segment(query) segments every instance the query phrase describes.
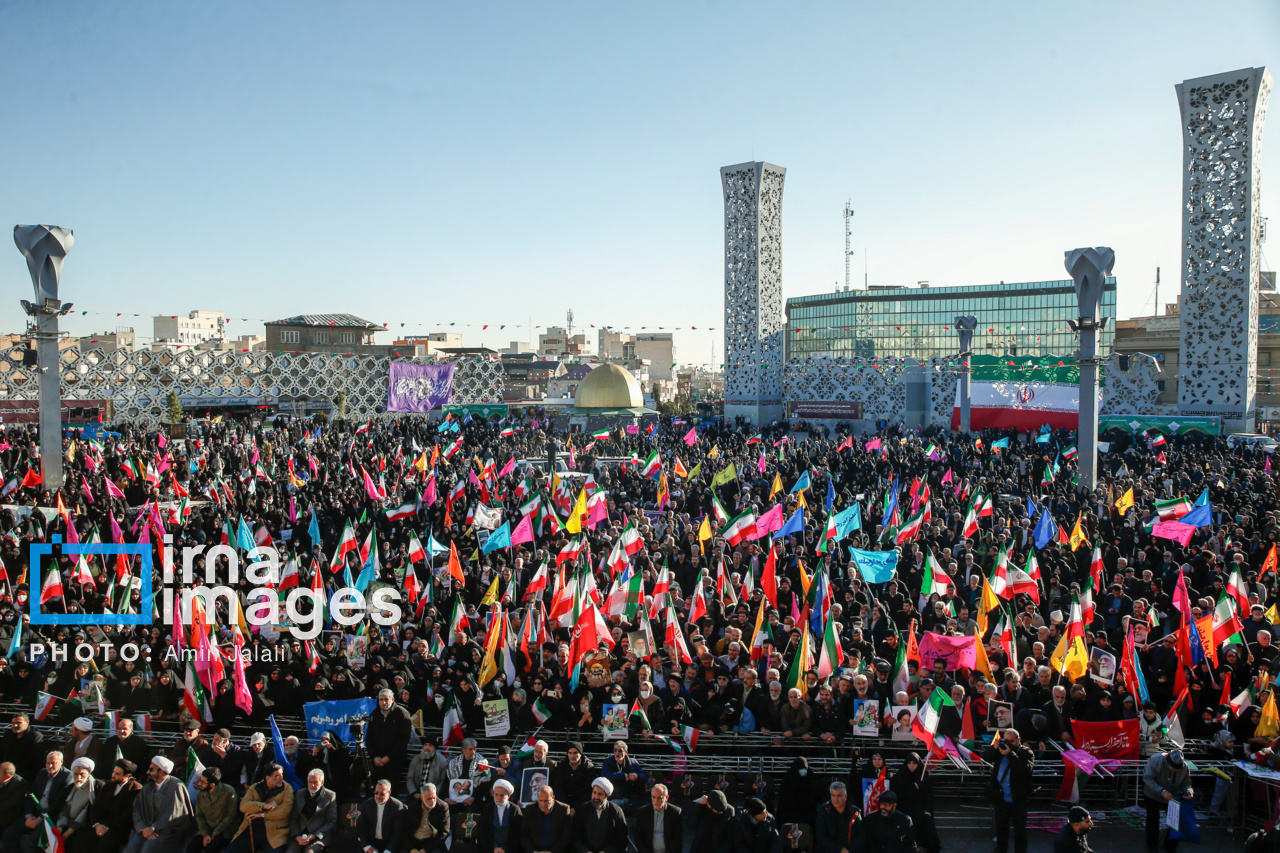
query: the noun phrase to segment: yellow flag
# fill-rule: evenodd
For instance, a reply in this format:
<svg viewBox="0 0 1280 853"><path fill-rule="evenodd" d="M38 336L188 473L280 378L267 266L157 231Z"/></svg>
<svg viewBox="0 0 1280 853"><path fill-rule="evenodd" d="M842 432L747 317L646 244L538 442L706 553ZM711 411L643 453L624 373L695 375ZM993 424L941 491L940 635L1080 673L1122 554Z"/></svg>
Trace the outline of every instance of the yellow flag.
<svg viewBox="0 0 1280 853"><path fill-rule="evenodd" d="M481 606L491 606L497 603L497 594L500 575L495 573L493 581L480 602Z"/></svg>
<svg viewBox="0 0 1280 853"><path fill-rule="evenodd" d="M804 492L803 490L797 493L797 500L800 507L807 508L807 503L804 496Z"/></svg>
<svg viewBox="0 0 1280 853"><path fill-rule="evenodd" d="M989 681L996 682L991 669L982 638L982 631L975 628L975 663L976 669L986 675Z"/></svg>
<svg viewBox="0 0 1280 853"><path fill-rule="evenodd" d="M811 581L808 575L805 571L804 566L802 561L797 560L797 566L799 570L804 595L808 597Z"/></svg>
<svg viewBox="0 0 1280 853"><path fill-rule="evenodd" d="M76 451L76 443L74 440L70 442L67 453L67 462L73 462L75 457Z"/></svg>
<svg viewBox="0 0 1280 853"><path fill-rule="evenodd" d="M500 606L495 605L490 624L490 629L485 645L485 652L477 683L482 687L495 677L499 671L497 656L497 650L502 631L503 622Z"/></svg>
<svg viewBox="0 0 1280 853"><path fill-rule="evenodd" d="M1123 515L1134 506L1134 500L1133 489L1130 488L1116 501L1115 506L1118 512Z"/></svg>
<svg viewBox="0 0 1280 853"><path fill-rule="evenodd" d="M734 463L730 463L727 467L715 475L712 479L710 484L712 488L729 482L737 478L737 473Z"/></svg>
<svg viewBox="0 0 1280 853"><path fill-rule="evenodd" d="M713 533L709 521L709 515L704 515L698 535L700 549L705 556L705 542L713 537Z"/></svg>
<svg viewBox="0 0 1280 853"><path fill-rule="evenodd" d="M421 455L414 463L413 467L421 473L425 473L428 466L428 461L426 452L424 450Z"/></svg>
<svg viewBox="0 0 1280 853"><path fill-rule="evenodd" d="M1280 622L1280 611L1277 610L1277 605L1273 603L1267 610L1265 615L1268 621L1274 624Z"/></svg>
<svg viewBox="0 0 1280 853"><path fill-rule="evenodd" d="M700 475L702 464L700 460L697 465L689 472L688 477L690 479L696 478Z"/></svg>
<svg viewBox="0 0 1280 853"><path fill-rule="evenodd" d="M1070 536L1070 546L1072 551L1076 550L1081 545L1086 543L1086 538L1082 526L1082 511L1078 517L1077 521Z"/></svg>
<svg viewBox="0 0 1280 853"><path fill-rule="evenodd" d="M719 454L718 445L712 448L707 454L707 458L718 458Z"/></svg>
<svg viewBox="0 0 1280 853"><path fill-rule="evenodd" d="M978 632L985 637L988 626L988 614L993 610L1001 606L1000 601L984 575L982 579L982 589L980 605L977 616Z"/></svg>
<svg viewBox="0 0 1280 853"><path fill-rule="evenodd" d="M779 473L775 472L775 476L769 497L770 499L776 494L783 491L783 485Z"/></svg>
<svg viewBox="0 0 1280 853"><path fill-rule="evenodd" d="M564 525L566 530L575 535L581 532L581 521L587 514L587 498L584 486L578 497L577 502L568 520Z"/></svg>

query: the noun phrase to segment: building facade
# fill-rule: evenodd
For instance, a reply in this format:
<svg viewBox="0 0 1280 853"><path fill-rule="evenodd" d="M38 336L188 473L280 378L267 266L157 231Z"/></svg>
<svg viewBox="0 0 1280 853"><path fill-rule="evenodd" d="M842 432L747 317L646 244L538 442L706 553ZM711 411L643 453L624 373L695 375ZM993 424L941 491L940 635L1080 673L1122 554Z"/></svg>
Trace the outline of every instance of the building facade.
<svg viewBox="0 0 1280 853"><path fill-rule="evenodd" d="M411 356L414 349L404 346L375 344L375 332L384 330L381 326L350 314L322 314L318 315L300 315L266 323L266 350L279 352L372 355Z"/></svg>
<svg viewBox="0 0 1280 853"><path fill-rule="evenodd" d="M572 335L565 327L550 326L546 332L539 335L538 356L545 359L568 358L578 358L593 354L585 334Z"/></svg>
<svg viewBox="0 0 1280 853"><path fill-rule="evenodd" d="M954 329L954 317L971 314L978 318L972 350L980 355L1070 355L1077 349L1076 337L1066 324L1079 315L1072 280L965 286L874 287L869 290L846 291L793 298L786 301L787 358L910 358L924 360L955 355L959 339ZM1100 337L1099 356L1105 359L1110 352L1115 333L1116 279L1109 277L1103 294L1102 313L1109 320Z"/></svg>
<svg viewBox="0 0 1280 853"><path fill-rule="evenodd" d="M209 344L211 348L217 348L225 339L225 320L223 312L200 310L195 310L186 315L158 315L153 317L153 343L183 346L199 346L203 344Z"/></svg>
<svg viewBox="0 0 1280 853"><path fill-rule="evenodd" d="M641 333L634 336L634 357L650 363L650 374L653 379L665 381L675 379L675 370L676 350L673 339L673 333Z"/></svg>
<svg viewBox="0 0 1280 853"><path fill-rule="evenodd" d="M94 349L100 349L106 352L118 350L132 351L136 350L136 337L133 327L122 326L111 332L105 332L83 336L77 339L76 345L82 352Z"/></svg>

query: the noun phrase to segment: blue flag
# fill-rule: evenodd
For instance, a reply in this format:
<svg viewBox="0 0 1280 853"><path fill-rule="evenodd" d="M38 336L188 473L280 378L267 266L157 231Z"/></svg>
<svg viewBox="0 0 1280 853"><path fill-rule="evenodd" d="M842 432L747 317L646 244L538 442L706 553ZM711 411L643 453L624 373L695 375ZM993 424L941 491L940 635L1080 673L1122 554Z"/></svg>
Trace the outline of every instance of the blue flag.
<svg viewBox="0 0 1280 853"><path fill-rule="evenodd" d="M1057 536L1057 527L1048 511L1045 510L1041 512L1041 516L1034 529L1035 540L1037 549L1042 549Z"/></svg>
<svg viewBox="0 0 1280 853"><path fill-rule="evenodd" d="M1195 502L1195 506L1209 505L1210 501L1209 490L1205 488Z"/></svg>
<svg viewBox="0 0 1280 853"><path fill-rule="evenodd" d="M869 551L850 547L850 556L855 562L866 583L884 583L893 578L896 572L896 567L898 559L898 551Z"/></svg>
<svg viewBox="0 0 1280 853"><path fill-rule="evenodd" d="M814 604L810 618L810 628L816 636L822 637L824 625L822 617L823 605L827 591L826 572L819 568L816 572L816 577L814 583L818 585L814 597Z"/></svg>
<svg viewBox="0 0 1280 853"><path fill-rule="evenodd" d="M829 479L826 500L826 511L830 512L833 506L836 496L832 480Z"/></svg>
<svg viewBox="0 0 1280 853"><path fill-rule="evenodd" d="M993 448L1004 449L1008 449L1010 445L1010 439L1007 437L995 441L992 445Z"/></svg>
<svg viewBox="0 0 1280 853"><path fill-rule="evenodd" d="M296 791L304 787L304 783L297 777L294 764L288 760L284 747L283 740L273 714L269 716L275 758L277 763L282 767L285 781Z"/></svg>
<svg viewBox="0 0 1280 853"><path fill-rule="evenodd" d="M841 540L853 531L861 529L862 525L860 506L856 503L837 514L835 518L837 541Z"/></svg>
<svg viewBox="0 0 1280 853"><path fill-rule="evenodd" d="M380 570L378 549L376 540L372 546L368 557L353 587L362 594L377 577Z"/></svg>
<svg viewBox="0 0 1280 853"><path fill-rule="evenodd" d="M795 494L799 492L810 488L810 479L808 470L805 470L800 476L791 490L790 494Z"/></svg>
<svg viewBox="0 0 1280 853"><path fill-rule="evenodd" d="M500 548L506 548L511 546L509 522L504 522L501 526L492 532L482 547L482 553L487 554Z"/></svg>
<svg viewBox="0 0 1280 853"><path fill-rule="evenodd" d="M313 547L318 546L322 544L317 518L317 514L313 509L308 528L308 534Z"/></svg>
<svg viewBox="0 0 1280 853"><path fill-rule="evenodd" d="M13 660L14 655L21 649L22 639L22 620L19 616L16 620L15 627L6 656L9 660Z"/></svg>
<svg viewBox="0 0 1280 853"><path fill-rule="evenodd" d="M1037 438L1037 443L1044 444L1048 444L1050 440L1051 436L1049 433L1041 433Z"/></svg>
<svg viewBox="0 0 1280 853"><path fill-rule="evenodd" d="M428 540L426 544L426 549L430 555L448 554L450 549L437 541L433 533L429 533Z"/></svg>
<svg viewBox="0 0 1280 853"><path fill-rule="evenodd" d="M1176 520L1181 523L1191 525L1198 527L1211 526L1213 523L1213 514L1211 506L1207 504L1197 504L1194 509Z"/></svg>
<svg viewBox="0 0 1280 853"><path fill-rule="evenodd" d="M1028 495L1027 501L1026 512L1028 518L1033 518L1038 510L1035 504Z"/></svg>
<svg viewBox="0 0 1280 853"><path fill-rule="evenodd" d="M804 531L804 512L801 506L780 529L773 534L772 539L775 540L789 535L802 534Z"/></svg>
<svg viewBox="0 0 1280 853"><path fill-rule="evenodd" d="M236 547L245 551L249 551L256 547L256 542L242 515L239 520L237 535Z"/></svg>
<svg viewBox="0 0 1280 853"><path fill-rule="evenodd" d="M897 506L898 500L898 492L896 479L896 475L891 477L888 494L889 496L885 506L885 510L881 525L886 528L890 526L890 521Z"/></svg>

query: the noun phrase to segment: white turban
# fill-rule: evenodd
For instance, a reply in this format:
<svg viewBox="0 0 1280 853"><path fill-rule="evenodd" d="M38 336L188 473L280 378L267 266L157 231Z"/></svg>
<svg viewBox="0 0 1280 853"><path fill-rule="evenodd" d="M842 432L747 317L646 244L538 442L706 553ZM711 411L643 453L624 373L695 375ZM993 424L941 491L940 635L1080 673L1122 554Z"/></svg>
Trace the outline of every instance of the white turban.
<svg viewBox="0 0 1280 853"><path fill-rule="evenodd" d="M163 756L157 756L152 759L151 764L157 767L167 774L172 772L174 764L171 760Z"/></svg>
<svg viewBox="0 0 1280 853"><path fill-rule="evenodd" d="M75 719L72 724L73 727L83 732L91 732L94 726L93 722L90 718L81 716Z"/></svg>
<svg viewBox="0 0 1280 853"><path fill-rule="evenodd" d="M601 776L592 781L592 787L596 787L600 788L605 792L606 796L612 796L614 789L613 783L608 778Z"/></svg>
<svg viewBox="0 0 1280 853"><path fill-rule="evenodd" d="M95 769L95 762L87 757L82 757L74 760L71 765L70 768L72 772L82 768L92 774Z"/></svg>
<svg viewBox="0 0 1280 853"><path fill-rule="evenodd" d="M509 796L510 795L514 794L514 785L505 779L500 779L493 783L492 788L496 790L500 788L506 790Z"/></svg>

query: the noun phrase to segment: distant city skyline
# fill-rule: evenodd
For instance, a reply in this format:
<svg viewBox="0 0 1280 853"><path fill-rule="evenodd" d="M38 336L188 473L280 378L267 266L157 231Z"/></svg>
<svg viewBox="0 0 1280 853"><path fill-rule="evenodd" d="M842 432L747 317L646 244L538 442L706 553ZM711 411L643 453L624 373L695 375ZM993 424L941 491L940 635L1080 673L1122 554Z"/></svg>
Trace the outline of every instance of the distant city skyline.
<svg viewBox="0 0 1280 853"><path fill-rule="evenodd" d="M783 215L783 285L786 298L844 287L843 204L853 199L853 283L939 286L1064 279L1064 250L1102 244L1116 249L1118 317L1152 314L1155 267L1162 267L1161 303L1173 302L1180 289L1181 134L1174 85L1181 80L1260 64L1280 72L1280 11L1273 2L1233 6L1231 39L1207 35L1202 4L1082 4L1060 9L1011 4L982 12L918 3L908 19L882 7L824 4L780 12L763 4L652 7L460 8L391 3L371 13L339 4L287 3L190 8L150 2L115 8L78 2L30 16L14 3L0 7L0 63L21 113L0 145L7 169L3 225L43 223L74 228L77 242L64 267L63 298L77 306L62 328L78 336L129 325L145 340L153 315L222 310L230 337L263 333L261 322L302 313L350 313L387 326L391 336L461 330L466 346L504 347L575 315L575 330L673 331L680 363L713 364L723 356L723 217L718 168L758 158L787 168ZM0 251L0 331L21 333L31 284L20 254L13 247ZM1280 228L1280 127L1263 143L1262 215ZM1098 19L1107 22L1100 38L1079 36Z"/></svg>

